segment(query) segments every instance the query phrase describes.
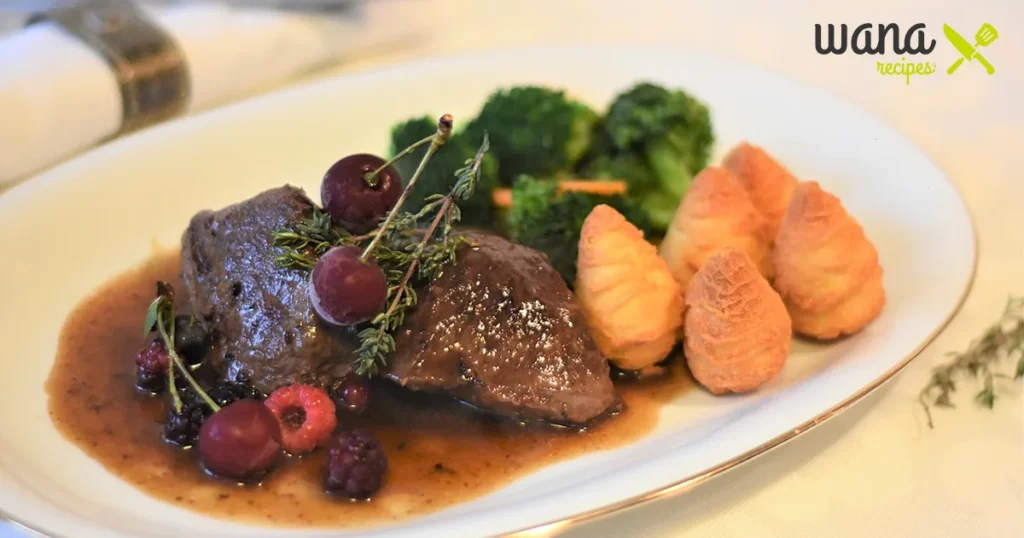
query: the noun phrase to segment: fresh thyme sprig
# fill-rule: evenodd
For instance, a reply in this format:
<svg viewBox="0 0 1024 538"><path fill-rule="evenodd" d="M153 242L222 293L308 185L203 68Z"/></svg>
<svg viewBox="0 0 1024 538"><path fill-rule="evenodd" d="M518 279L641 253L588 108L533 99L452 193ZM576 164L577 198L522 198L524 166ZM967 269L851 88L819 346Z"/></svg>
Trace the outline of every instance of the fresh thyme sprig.
<svg viewBox="0 0 1024 538"><path fill-rule="evenodd" d="M157 331L163 341L169 355L168 373L168 388L175 411L180 413L183 406L176 385L174 372L175 366L184 378L194 390L214 412L220 411L220 407L202 388L192 375L190 371L178 354L175 348L175 314L174 289L169 283L157 281L157 297L149 306L144 324L144 336L148 336L152 331Z"/></svg>
<svg viewBox="0 0 1024 538"><path fill-rule="evenodd" d="M431 158L438 150L446 144L451 135L453 127L453 117L449 114L445 114L439 119L437 132L430 137L430 143L416 170L408 181L394 206L379 227L384 233L375 233L370 243L366 247L360 257L361 261L366 261L373 253L380 241L391 235L391 227L395 219L399 215L404 204ZM403 156L408 151L402 151Z"/></svg>
<svg viewBox="0 0 1024 538"><path fill-rule="evenodd" d="M418 298L411 282L415 275L427 281L441 275L445 266L455 260L459 246L466 243L465 237L452 234L453 226L460 219L461 213L456 202L469 199L474 193L479 176L482 159L489 149L489 141L485 132L484 139L474 158L456 172L458 179L449 194L430 196L422 214L437 211L419 243L408 247L400 256L399 265L405 266L405 271L397 285L393 284L389 273L388 307L370 322L370 326L359 332L360 346L356 352L356 370L359 375L372 374L380 367L386 365L387 358L395 349L395 342L391 333L403 324L407 312L416 306Z"/></svg>
<svg viewBox="0 0 1024 538"><path fill-rule="evenodd" d="M292 227L275 231L271 235L273 245L281 247L281 253L274 260L278 267L311 270L321 256L333 247L343 245L351 245L363 248L362 259L366 259L377 250L381 240L395 241L398 236L408 234L430 211L431 207L425 207L415 214L401 213L400 209L432 156L447 143L453 129L453 118L448 113L440 118L436 133L417 142L402 151L379 168L366 175L365 180L374 185L379 172L426 143L430 144L415 173L409 180L395 206L380 225L373 231L365 235L353 236L343 229L333 225L329 214L314 206L310 217ZM384 233L378 233L382 228Z"/></svg>
<svg viewBox="0 0 1024 538"><path fill-rule="evenodd" d="M966 351L947 353L952 362L933 369L931 378L919 395L919 401L926 413L928 427L933 428L931 406L954 408L951 396L957 389L955 377L966 374L974 378L982 377L983 387L975 396L975 401L991 409L997 399L995 388L996 379L1010 379L1011 375L993 370L997 363L1007 359L1017 359L1013 380L1024 378L1024 297L1010 297L1008 300L1000 319L995 323L979 338L971 342Z"/></svg>
<svg viewBox="0 0 1024 538"><path fill-rule="evenodd" d="M424 206L414 213L400 211L402 206L432 155L446 143L454 125L451 116L446 114L438 121L438 131L430 137L413 144L418 147L429 142L429 147L392 210L378 227L368 235L354 236L333 226L329 215L315 206L311 216L292 228L279 230L272 234L273 244L281 248L281 253L275 260L279 268L313 269L319 257L335 246L352 245L363 249L363 260L372 255L385 274L388 286L385 310L367 323L358 334L360 345L356 352L356 372L361 375L371 375L386 364L387 358L395 349L395 343L391 333L404 323L406 313L417 305L418 297L412 285L414 279L429 280L440 275L446 265L455 261L458 248L467 241L451 231L462 215L457 203L468 199L475 193L483 157L490 148L487 133L474 157L466 161L465 166L453 174L458 178L449 193L429 196ZM388 164L410 153L412 149L408 148L394 157ZM419 225L429 220L430 224L422 231Z"/></svg>
<svg viewBox="0 0 1024 538"><path fill-rule="evenodd" d="M281 254L274 259L278 266L284 268L294 267L309 270L314 266L318 258L333 247L345 244L357 245L361 239L369 236L353 236L344 230L333 226L329 215L314 205L310 217L303 220L292 228L279 230L272 234L272 244L281 248Z"/></svg>

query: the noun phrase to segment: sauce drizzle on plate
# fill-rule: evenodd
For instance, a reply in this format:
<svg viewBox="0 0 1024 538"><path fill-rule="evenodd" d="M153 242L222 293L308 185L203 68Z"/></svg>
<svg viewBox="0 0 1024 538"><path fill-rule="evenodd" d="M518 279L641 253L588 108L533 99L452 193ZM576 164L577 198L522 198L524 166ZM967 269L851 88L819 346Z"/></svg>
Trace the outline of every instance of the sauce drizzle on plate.
<svg viewBox="0 0 1024 538"><path fill-rule="evenodd" d="M161 435L165 409L163 396L151 396L136 390L134 356L142 345L141 322L153 297L155 280L169 281L178 287L179 255L175 252L162 254L104 284L76 307L65 321L54 366L46 384L50 416L63 435L114 474L155 498L211 516L254 524L305 527L354 527L392 522L423 515L482 496L543 467L590 452L618 447L642 437L655 427L660 408L694 385L679 360L673 360L666 376L643 381L615 381L626 410L583 431L524 425L484 414L448 398L411 393L384 382L373 383L370 409L362 416L340 415L341 426L367 428L379 438L388 456L389 468L383 489L369 502L355 502L329 497L322 488L325 453L322 449L307 457L291 458L259 487L242 486L206 475L192 453L164 442Z"/></svg>

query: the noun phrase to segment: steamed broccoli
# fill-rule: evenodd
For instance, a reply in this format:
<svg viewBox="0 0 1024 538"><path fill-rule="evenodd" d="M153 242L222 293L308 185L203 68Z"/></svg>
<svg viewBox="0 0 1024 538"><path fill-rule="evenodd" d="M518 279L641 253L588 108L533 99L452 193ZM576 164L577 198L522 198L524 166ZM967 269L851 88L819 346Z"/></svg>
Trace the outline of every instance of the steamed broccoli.
<svg viewBox="0 0 1024 538"><path fill-rule="evenodd" d="M654 172L642 158L634 154L624 153L602 155L587 162L583 167L580 175L588 179L601 180L621 180L627 183L627 195L642 213L650 229L649 236L660 236L666 231L680 202L680 198L666 193L660 187L660 183Z"/></svg>
<svg viewBox="0 0 1024 538"><path fill-rule="evenodd" d="M600 116L589 107L569 98L561 91L531 86L521 86L495 92L487 100L478 117L468 125L467 132L473 140L480 139L485 130L490 134L491 153L497 156L500 180L510 186L520 174L544 177L556 177L567 174L589 148L594 127Z"/></svg>
<svg viewBox="0 0 1024 538"><path fill-rule="evenodd" d="M527 176L520 176L512 188L512 204L508 214L509 237L514 241L545 253L552 265L571 286L575 280L579 238L583 222L596 205L606 204L616 209L642 230L650 231L644 212L630 199L621 195L605 196L580 192L561 192L557 180L540 180Z"/></svg>
<svg viewBox="0 0 1024 538"><path fill-rule="evenodd" d="M671 220L674 209L685 194L694 175L706 166L714 140L709 110L705 105L681 90L671 90L649 83L640 83L618 96L611 105L603 123L603 132L599 135L592 156L604 146L610 146L611 151L604 155L599 154L589 160L583 170L587 175L625 180L629 182L630 196L642 199L641 203L655 227L665 229Z"/></svg>
<svg viewBox="0 0 1024 538"><path fill-rule="evenodd" d="M466 161L474 157L482 138L471 138L464 133L455 133L449 138L448 142L435 153L411 192L405 207L408 211L415 212L423 206L425 197L435 194L447 194L456 182L455 172L464 166ZM494 223L494 213L492 203L492 191L497 182L497 163L489 153L481 163L481 172L474 195L470 199L460 203L462 224L490 228ZM426 115L397 124L391 130L391 155L432 134L437 130L437 120ZM395 166L406 185L413 175L428 147L424 145L399 161Z"/></svg>

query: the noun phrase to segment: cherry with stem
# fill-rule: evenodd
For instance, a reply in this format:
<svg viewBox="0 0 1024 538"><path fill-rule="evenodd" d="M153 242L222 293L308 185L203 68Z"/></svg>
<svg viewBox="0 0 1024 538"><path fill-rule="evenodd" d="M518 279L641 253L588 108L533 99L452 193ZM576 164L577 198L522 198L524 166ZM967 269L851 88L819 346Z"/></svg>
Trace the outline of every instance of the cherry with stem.
<svg viewBox="0 0 1024 538"><path fill-rule="evenodd" d="M331 193L329 181L343 181L350 193L352 184L358 182L357 191L365 187L364 181L380 171L391 169L391 164L417 147L429 142L430 144L414 174L401 192L392 191L394 203L388 206L388 213L370 236L362 235L357 237L370 239L365 248L350 244L335 246L319 257L313 265L308 288L311 304L322 320L337 326L349 326L368 321L379 315L386 305L389 292L388 280L373 254L394 223L401 209L432 156L447 142L452 132L453 120L451 115L446 114L439 119L436 133L402 151L389 161L364 175L353 175L353 167L336 165L331 168L346 169L346 174L333 175L329 170L322 191ZM344 157L339 163L346 163L353 159L362 159L364 167L368 158L384 161L368 155ZM355 214L359 204L347 205L345 214L350 216ZM364 226L368 223L364 220L348 223L349 230L354 225ZM381 183L394 181L393 177L381 176ZM345 204L340 204L335 208L340 210ZM339 200L331 196L331 201Z"/></svg>
<svg viewBox="0 0 1024 538"><path fill-rule="evenodd" d="M454 120L450 114L445 114L439 119L437 132L430 137L413 144L410 148L423 144L425 140L430 140L430 145L402 193L397 202L378 229L370 244L363 251L360 260L365 262L379 243L392 222L401 209L432 156L447 142L451 135ZM408 147L397 155L392 161L396 160L411 151Z"/></svg>
<svg viewBox="0 0 1024 538"><path fill-rule="evenodd" d="M436 134L424 138L414 143L398 153L375 170L364 175L364 181L371 187L375 187L378 181L378 177L380 173L407 155L423 145L434 141Z"/></svg>

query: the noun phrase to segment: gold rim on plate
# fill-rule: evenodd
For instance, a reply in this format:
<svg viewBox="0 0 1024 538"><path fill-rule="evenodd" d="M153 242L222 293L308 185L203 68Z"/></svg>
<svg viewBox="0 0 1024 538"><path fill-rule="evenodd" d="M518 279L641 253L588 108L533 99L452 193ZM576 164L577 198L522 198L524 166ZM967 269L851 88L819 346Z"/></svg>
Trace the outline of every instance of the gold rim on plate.
<svg viewBox="0 0 1024 538"><path fill-rule="evenodd" d="M792 429L750 450L731 459L663 487L610 504L544 523L523 528L492 537L523 538L548 538L556 536L580 524L647 503L681 494L776 448L840 414L892 379L926 348L950 324L965 302L974 284L979 263L979 239L974 217L960 189L930 155L885 121L875 115L863 112L874 120L900 137L905 139L937 169L943 172L943 176L960 202L968 219L973 243L972 264L969 276L959 297L953 307L931 333L911 352L898 363L863 388L824 412ZM34 536L45 538L69 538L36 527L8 514L0 513L0 524L8 523ZM808 84L796 83L799 87L819 91L824 91ZM848 106L854 106L844 99L837 100Z"/></svg>

